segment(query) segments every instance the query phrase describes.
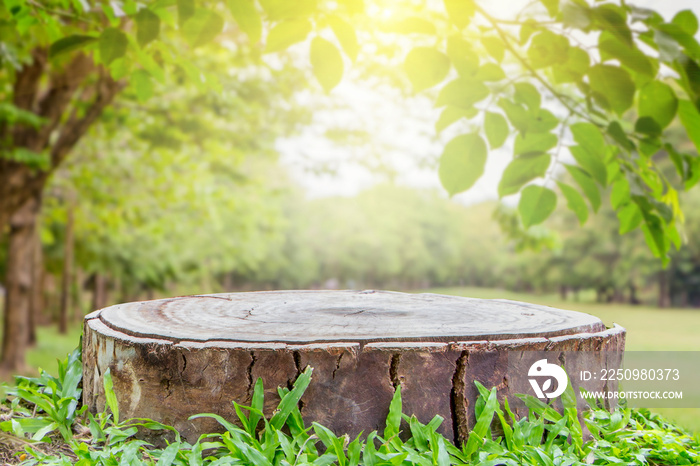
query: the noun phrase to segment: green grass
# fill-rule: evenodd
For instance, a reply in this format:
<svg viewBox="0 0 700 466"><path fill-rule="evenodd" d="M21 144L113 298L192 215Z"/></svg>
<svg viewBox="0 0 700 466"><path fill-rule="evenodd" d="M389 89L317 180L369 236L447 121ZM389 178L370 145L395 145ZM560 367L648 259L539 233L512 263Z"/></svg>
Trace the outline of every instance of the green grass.
<svg viewBox="0 0 700 466"><path fill-rule="evenodd" d="M510 292L505 290L482 288L461 287L457 288L436 288L423 291L434 293L489 299L508 299L533 303L582 312L597 316L609 327L615 322L627 329L626 350L633 351L700 351L700 311L689 309L662 309L644 306L635 306L615 303L609 304L596 303L589 300L576 301L570 300L562 301L557 294L540 295ZM656 408L655 411L695 432L700 432L700 408Z"/></svg>
<svg viewBox="0 0 700 466"><path fill-rule="evenodd" d="M11 419L0 421L0 458L15 463L19 455L25 465L76 465L209 466L237 465L276 466L394 466L404 464L429 465L523 466L604 464L651 465L697 464L700 459L700 438L690 436L682 429L647 411L618 407L611 413L597 406L579 416L575 393L570 385L562 396L563 413L531 396L517 395L529 409L529 415L516 420L507 399L501 406L495 387L490 390L476 383L480 395L475 404L476 421L465 442L455 445L437 431L444 419L437 415L427 424L403 413L401 387L397 387L390 405L383 432L373 431L364 438L360 435L353 440L347 435L340 436L318 423L306 426L297 404L311 381L312 368L307 367L290 388L279 388L280 403L270 416L264 415L265 393L261 378L256 381L250 408L234 404L239 426L215 414L197 414L189 418L213 418L226 430L222 433L203 434L193 445L183 440L175 428L147 419L120 419L110 371L104 372L105 411L85 416L86 405L76 411L82 369L78 351L74 351L59 367L59 377L55 378L43 372L40 378L20 380L17 386L7 388L8 398L0 403ZM153 446L137 438L137 434L169 430L169 446ZM581 418L593 438L585 438Z"/></svg>
<svg viewBox="0 0 700 466"><path fill-rule="evenodd" d="M69 327L68 333L64 335L59 334L57 327L55 325L42 327L37 328L37 345L31 348L27 354L27 372L21 375L37 375L39 368L43 369L55 376L58 372L58 368L57 361L64 358L69 353L78 346L82 330L82 323Z"/></svg>

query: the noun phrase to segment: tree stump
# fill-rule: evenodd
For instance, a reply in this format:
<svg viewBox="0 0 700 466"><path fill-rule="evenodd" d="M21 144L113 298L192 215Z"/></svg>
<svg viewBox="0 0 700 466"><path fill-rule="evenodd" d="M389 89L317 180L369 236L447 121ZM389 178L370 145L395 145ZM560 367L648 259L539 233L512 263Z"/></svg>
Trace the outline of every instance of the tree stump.
<svg viewBox="0 0 700 466"><path fill-rule="evenodd" d="M461 443L474 423L474 404L478 394L474 380L498 389L499 397L507 396L519 414L528 413L515 397L515 393L532 393L526 373L509 374L508 360L518 360L535 351L548 351L572 374L582 368L619 367L626 331L618 326L608 330L598 318L585 314L507 300L485 300L429 294L411 294L377 291L282 291L204 295L121 304L90 313L86 318L83 348L84 380L84 402L93 412L104 409L105 403L102 375L110 368L122 417L146 417L173 425L190 441L201 433L218 429L211 419L187 420L193 414L213 411L231 420L236 419L231 401L249 405L255 380L261 376L265 389L265 412L270 415L278 403L277 386L290 386L307 365L314 367L313 379L300 404L304 420L320 422L338 434L381 431L396 387L401 385L404 411L425 423L438 414L445 419L439 430L449 438ZM578 351L585 357L567 363L562 356L568 351ZM605 382L593 380L584 385L590 390L608 389Z"/></svg>

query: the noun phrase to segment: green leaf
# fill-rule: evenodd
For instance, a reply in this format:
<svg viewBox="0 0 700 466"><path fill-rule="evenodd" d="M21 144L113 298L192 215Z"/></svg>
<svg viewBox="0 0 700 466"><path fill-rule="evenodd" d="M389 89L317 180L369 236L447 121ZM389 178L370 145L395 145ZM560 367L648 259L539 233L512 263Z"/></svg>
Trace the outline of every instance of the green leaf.
<svg viewBox="0 0 700 466"><path fill-rule="evenodd" d="M194 0L177 0L177 5L178 17L179 25L181 26L190 18L195 15L195 11L196 9Z"/></svg>
<svg viewBox="0 0 700 466"><path fill-rule="evenodd" d="M384 438L388 440L398 434L400 428L402 409L401 386L397 385L394 395L390 404L389 411L386 421L386 426L384 432Z"/></svg>
<svg viewBox="0 0 700 466"><path fill-rule="evenodd" d="M490 92L488 88L483 83L470 80L466 78L458 78L449 82L441 89L436 102L437 107L446 105L450 105L466 109L470 109L475 103L479 102L489 96Z"/></svg>
<svg viewBox="0 0 700 466"><path fill-rule="evenodd" d="M174 442L164 449L161 454L156 466L171 466L175 460L179 451L181 446L180 442Z"/></svg>
<svg viewBox="0 0 700 466"><path fill-rule="evenodd" d="M526 133L526 136L520 133L515 137L514 148L514 155L517 156L522 154L546 152L548 150L556 146L558 140L557 136L551 133Z"/></svg>
<svg viewBox="0 0 700 466"><path fill-rule="evenodd" d="M359 49L356 33L352 25L335 15L330 15L328 19L330 26L344 51L349 58L353 61L356 60Z"/></svg>
<svg viewBox="0 0 700 466"><path fill-rule="evenodd" d="M527 18L522 24L519 34L519 41L521 45L525 45L533 34L540 30L541 28L537 22L532 18Z"/></svg>
<svg viewBox="0 0 700 466"><path fill-rule="evenodd" d="M590 123L584 122L572 124L570 127L574 140L586 151L594 155L601 157L601 159L606 150L606 144L602 134L598 127Z"/></svg>
<svg viewBox="0 0 700 466"><path fill-rule="evenodd" d="M599 48L602 60L605 61L611 58L617 60L624 66L631 70L653 78L656 74L658 66L654 66L654 62L634 45L622 41L612 33L608 31L604 31L599 38Z"/></svg>
<svg viewBox="0 0 700 466"><path fill-rule="evenodd" d="M60 39L53 43L49 48L49 57L52 58L77 50L97 41L96 37L85 35L72 35Z"/></svg>
<svg viewBox="0 0 700 466"><path fill-rule="evenodd" d="M582 195L574 188L567 184L560 182L556 182L567 201L568 208L575 213L581 225L584 225L588 217L588 208Z"/></svg>
<svg viewBox="0 0 700 466"><path fill-rule="evenodd" d="M665 234L661 219L655 215L646 215L642 212L644 222L641 227L647 244L652 253L657 257L661 258L665 256L668 251L670 244Z"/></svg>
<svg viewBox="0 0 700 466"><path fill-rule="evenodd" d="M532 111L539 110L541 103L541 95L535 86L526 82L521 82L513 84L515 93L514 94L514 100L516 103L523 104Z"/></svg>
<svg viewBox="0 0 700 466"><path fill-rule="evenodd" d="M431 22L423 18L417 17L410 17L397 22L391 22L387 32L394 32L404 34L420 34L435 35L436 31L435 25Z"/></svg>
<svg viewBox="0 0 700 466"><path fill-rule="evenodd" d="M539 111L529 115L529 120L526 131L535 133L548 132L555 128L559 125L559 120L555 117L553 113L546 109L539 109Z"/></svg>
<svg viewBox="0 0 700 466"><path fill-rule="evenodd" d="M377 455L375 444L375 440L377 436L377 432L373 430L368 436L363 450L362 457L364 465L369 466L376 466L381 463L381 459Z"/></svg>
<svg viewBox="0 0 700 466"><path fill-rule="evenodd" d="M448 73L450 68L450 60L445 54L431 47L414 47L408 54L404 63L404 67L416 93L434 86L438 84L444 80Z"/></svg>
<svg viewBox="0 0 700 466"><path fill-rule="evenodd" d="M103 383L106 401L106 405L110 410L112 412L115 424L119 424L119 409L118 404L114 390L113 385L113 381L109 367L103 376Z"/></svg>
<svg viewBox="0 0 700 466"><path fill-rule="evenodd" d="M491 149L496 149L502 146L505 142L509 134L510 129L506 120L501 114L486 111L484 119L484 130Z"/></svg>
<svg viewBox="0 0 700 466"><path fill-rule="evenodd" d="M588 73L590 86L594 92L594 96L600 105L615 112L620 115L632 106L635 92L635 85L627 72L623 69L615 66L598 64L592 67Z"/></svg>
<svg viewBox="0 0 700 466"><path fill-rule="evenodd" d="M679 101L678 112L681 122L685 128L688 136L694 144L699 153L700 151L700 114L695 106L689 101L684 99Z"/></svg>
<svg viewBox="0 0 700 466"><path fill-rule="evenodd" d="M578 47L572 47L569 48L567 56L567 61L557 66L552 69L554 81L558 83L578 82L588 71L590 67L590 56L586 51Z"/></svg>
<svg viewBox="0 0 700 466"><path fill-rule="evenodd" d="M629 182L626 177L622 176L614 183L611 193L611 206L616 210L624 204L630 201L631 197L630 188Z"/></svg>
<svg viewBox="0 0 700 466"><path fill-rule="evenodd" d="M468 25L475 12L476 8L472 0L444 0L445 7L450 21L460 29L462 29Z"/></svg>
<svg viewBox="0 0 700 466"><path fill-rule="evenodd" d="M587 171L596 180L603 186L607 186L607 169L604 162L604 158L606 153L606 145L602 134L596 126L589 123L576 123L570 127L575 141L580 145L571 147L569 149L579 165Z"/></svg>
<svg viewBox="0 0 700 466"><path fill-rule="evenodd" d="M676 25L688 35L693 36L697 33L698 29L698 20L692 10L682 10L676 14L673 18L671 22Z"/></svg>
<svg viewBox="0 0 700 466"><path fill-rule="evenodd" d="M436 132L439 134L446 128L462 118L472 119L478 112L474 107L468 110L448 105L442 112L438 120L435 125Z"/></svg>
<svg viewBox="0 0 700 466"><path fill-rule="evenodd" d="M550 164L551 158L549 154L545 153L529 153L516 158L507 166L499 183L498 190L499 197L510 195L518 192L523 185L532 180L538 177L544 176Z"/></svg>
<svg viewBox="0 0 700 466"><path fill-rule="evenodd" d="M341 54L335 46L330 42L320 37L315 37L311 42L310 58L313 72L315 76L325 91L329 92L341 81L343 73L343 62Z"/></svg>
<svg viewBox="0 0 700 466"><path fill-rule="evenodd" d="M466 444L463 449L465 456L470 459L474 453L476 453L489 431L494 414L499 408L496 388L494 387L490 392L488 397L480 414L478 415L476 424L470 433Z"/></svg>
<svg viewBox="0 0 700 466"><path fill-rule="evenodd" d="M557 197L555 192L550 189L541 186L533 185L529 185L523 189L518 206L518 210L522 219L525 228L542 223L554 210L556 206Z"/></svg>
<svg viewBox="0 0 700 466"><path fill-rule="evenodd" d="M674 24L662 24L658 26L658 30L668 35L679 44L682 45L686 55L694 60L700 60L700 45L694 37L684 32L681 28ZM677 58L682 58L682 56L678 56Z"/></svg>
<svg viewBox="0 0 700 466"><path fill-rule="evenodd" d="M128 41L127 37L121 30L114 28L107 28L102 33L99 40L99 48L101 59L104 64L108 65L125 54L127 49Z"/></svg>
<svg viewBox="0 0 700 466"><path fill-rule="evenodd" d="M632 141L628 138L620 123L616 121L612 121L608 126L607 133L617 142L623 147L628 150L634 150L636 147Z"/></svg>
<svg viewBox="0 0 700 466"><path fill-rule="evenodd" d="M293 410L298 408L298 403L309 384L311 379L312 370L311 367L307 367L302 374L300 374L295 382L292 390L284 395L281 400L277 411L270 420L270 425L279 431L282 427Z"/></svg>
<svg viewBox="0 0 700 466"><path fill-rule="evenodd" d="M209 10L203 9L197 9L195 14L185 22L182 28L184 37L192 47L196 48L205 44L213 40L216 36L220 34L224 26L224 21L219 15Z"/></svg>
<svg viewBox="0 0 700 466"><path fill-rule="evenodd" d="M286 0L259 0L259 1L270 21L278 21L282 20L310 18L318 9L317 0L296 0L292 1ZM345 1L346 4L350 2Z"/></svg>
<svg viewBox="0 0 700 466"><path fill-rule="evenodd" d="M266 53L274 52L283 50L287 48L291 45L305 40L312 28L310 22L306 19L296 19L283 21L279 23L271 29L268 35L265 50Z"/></svg>
<svg viewBox="0 0 700 466"><path fill-rule="evenodd" d="M624 43L631 45L633 44L632 35L631 31L627 23L626 15L626 11L622 8L616 5L610 4L605 4L593 9L591 17L598 23L599 27L603 30L612 32L620 40Z"/></svg>
<svg viewBox="0 0 700 466"><path fill-rule="evenodd" d="M580 187L588 199L594 211L598 210L601 204L600 192L597 185L590 175L578 167L571 165L565 165L565 167Z"/></svg>
<svg viewBox="0 0 700 466"><path fill-rule="evenodd" d="M446 144L445 148L440 158L439 167L439 175L441 183L451 196L471 188L483 173L487 156L487 148L485 143L477 134L471 133L456 137Z"/></svg>
<svg viewBox="0 0 700 466"><path fill-rule="evenodd" d="M532 121L532 117L528 111L522 106L506 99L501 99L498 104L504 111L508 119L513 126L522 133L528 132Z"/></svg>
<svg viewBox="0 0 700 466"><path fill-rule="evenodd" d="M651 117L647 116L643 116L638 119L635 123L635 132L646 135L652 138L656 138L662 134L662 129L658 123ZM640 144L640 149L642 146Z"/></svg>
<svg viewBox="0 0 700 466"><path fill-rule="evenodd" d="M516 397L523 401L523 402L529 410L550 422L556 423L562 419L562 415L557 410L540 400L530 395L520 394L516 394Z"/></svg>
<svg viewBox="0 0 700 466"><path fill-rule="evenodd" d="M638 110L639 116L645 116L653 118L661 128L667 127L674 118L678 108L678 100L675 93L670 86L662 82L654 80L648 83L640 89L638 101Z"/></svg>
<svg viewBox="0 0 700 466"><path fill-rule="evenodd" d="M506 78L505 73L501 67L496 64L492 63L486 63L479 67L473 76L474 80L487 82L500 81Z"/></svg>
<svg viewBox="0 0 700 466"><path fill-rule="evenodd" d="M154 40L158 38L160 30L160 19L157 15L147 8L143 8L134 17L137 29L137 40L140 47L144 47Z"/></svg>
<svg viewBox="0 0 700 466"><path fill-rule="evenodd" d="M673 62L682 56L682 54L678 42L670 35L657 29L654 32L654 42L656 43L659 53L660 60L669 63Z"/></svg>
<svg viewBox="0 0 700 466"><path fill-rule="evenodd" d="M149 73L144 70L138 70L131 75L130 85L134 90L139 102L146 102L153 94L153 84Z"/></svg>
<svg viewBox="0 0 700 466"><path fill-rule="evenodd" d="M555 17L559 12L559 0L540 0L547 10L548 13L550 17Z"/></svg>
<svg viewBox="0 0 700 466"><path fill-rule="evenodd" d="M544 30L534 36L527 51L528 58L532 67L538 69L564 63L568 60L569 43L568 39L558 34L552 32L548 30Z"/></svg>
<svg viewBox="0 0 700 466"><path fill-rule="evenodd" d="M464 39L456 35L450 35L447 40L447 55L456 69L460 76L468 78L473 77L478 72L480 62L479 57L468 42Z"/></svg>
<svg viewBox="0 0 700 466"><path fill-rule="evenodd" d="M499 63L503 60L505 53L505 47L501 39L497 37L491 36L487 36L482 38L481 37L481 42L484 47L490 56L494 58Z"/></svg>
<svg viewBox="0 0 700 466"><path fill-rule="evenodd" d="M232 15L239 27L248 37L251 43L257 44L261 40L262 32L262 22L254 1L252 0L228 0L228 7Z"/></svg>
<svg viewBox="0 0 700 466"><path fill-rule="evenodd" d="M249 419L249 433L254 436L258 424L262 416L260 415L264 408L264 390L262 378L259 377L256 381L254 388L251 405L252 408Z"/></svg>
<svg viewBox="0 0 700 466"><path fill-rule="evenodd" d="M36 152L23 147L16 147L5 153L0 152L0 158L5 158L23 163L34 169L45 170L49 170L51 162L49 154L45 151L41 152Z"/></svg>

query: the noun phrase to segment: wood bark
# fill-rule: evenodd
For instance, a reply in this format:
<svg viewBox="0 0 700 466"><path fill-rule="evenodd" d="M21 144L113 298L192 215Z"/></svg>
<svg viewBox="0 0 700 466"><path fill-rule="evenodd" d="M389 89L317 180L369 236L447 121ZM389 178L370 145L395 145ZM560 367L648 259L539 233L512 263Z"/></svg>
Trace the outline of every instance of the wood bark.
<svg viewBox="0 0 700 466"><path fill-rule="evenodd" d="M28 345L31 305L33 257L35 246L35 230L40 200L31 197L20 209L13 214L10 220L8 260L7 261L5 308L4 316L2 356L0 363L0 371L4 372L13 373L24 369L24 354Z"/></svg>
<svg viewBox="0 0 700 466"><path fill-rule="evenodd" d="M38 225L35 225L34 232L34 248L32 258L32 279L30 297L30 301L28 343L30 346L36 344L37 339L36 334L36 329L41 319L41 314L44 304L44 285L43 281L44 273L43 252Z"/></svg>
<svg viewBox="0 0 700 466"><path fill-rule="evenodd" d="M269 415L278 403L277 386L290 386L307 365L314 368L313 379L299 405L305 421L319 421L339 434L381 431L395 390L401 385L404 410L426 424L437 414L445 419L439 431L458 443L464 441L475 421L474 408L478 394L474 380L498 389L499 397L507 396L516 414L526 414L527 408L513 395L531 390L521 368L515 374L512 365L545 350L572 371L590 367L619 367L624 341L624 328L606 329L600 320L589 315L517 302L383 292L302 291L238 293L175 298L112 306L86 316L83 353L84 371L84 402L93 411L104 409L103 375L109 368L123 416L146 417L173 424L187 439L194 440L200 433L221 428L208 420L187 421L188 417L199 412L215 412L231 420L236 419L230 400L250 405L254 382L261 377L265 387L265 412ZM586 389L604 390L604 382L590 381ZM582 352L583 360L565 358L568 351Z"/></svg>
<svg viewBox="0 0 700 466"><path fill-rule="evenodd" d="M32 53L32 60L18 71L13 86L13 104L21 109L33 112L44 119L45 123L37 128L25 125L0 126L0 137L9 142L9 148L25 148L39 153L48 151L50 158L50 169L40 170L7 158L0 158L0 230L9 225L11 237L14 231L16 247L25 247L25 238L20 239L28 230L17 225L23 224L28 209L36 219L41 206L41 196L49 176L61 163L125 85L124 81L114 81L104 68L96 66L86 54L76 53L70 62L62 68L49 64L46 48L37 48ZM3 354L0 364L4 369L14 371L24 365L24 353L27 344L31 294L25 287L31 288L31 273L27 274L32 262L24 249L16 250L11 244L7 270L8 296L6 300L5 321L11 325L4 326Z"/></svg>

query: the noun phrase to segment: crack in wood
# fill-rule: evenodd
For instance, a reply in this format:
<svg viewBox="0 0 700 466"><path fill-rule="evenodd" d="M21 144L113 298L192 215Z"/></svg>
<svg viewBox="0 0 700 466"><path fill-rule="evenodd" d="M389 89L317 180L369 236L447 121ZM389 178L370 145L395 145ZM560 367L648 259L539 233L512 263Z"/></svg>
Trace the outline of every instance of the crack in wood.
<svg viewBox="0 0 700 466"><path fill-rule="evenodd" d="M450 404L453 427L454 443L459 446L466 441L468 434L468 428L467 424L468 414L468 402L466 396L466 389L465 380L468 364L469 352L465 349L461 354L456 363L456 368L452 379L451 402Z"/></svg>
<svg viewBox="0 0 700 466"><path fill-rule="evenodd" d="M336 364L334 369L332 372L332 380L334 380L337 372L339 370L342 358L345 353L343 352L341 352L338 357L336 361Z"/></svg>
<svg viewBox="0 0 700 466"><path fill-rule="evenodd" d="M298 351L293 351L293 360L295 365L296 373L295 380L303 372L303 368L301 366L301 353Z"/></svg>
<svg viewBox="0 0 700 466"><path fill-rule="evenodd" d="M169 398L172 394L173 392L171 388L170 389L171 384L169 379L166 378L161 381L161 385L162 385L166 393L165 397L163 398L165 399Z"/></svg>
<svg viewBox="0 0 700 466"><path fill-rule="evenodd" d="M296 371L296 374L293 379L288 381L288 387L291 391L294 384L298 378L303 372L301 357L301 352L297 350L292 352L295 367ZM298 408L301 415L305 405L304 401L300 399L298 403Z"/></svg>
<svg viewBox="0 0 700 466"><path fill-rule="evenodd" d="M253 376L252 374L254 365L257 359L254 351L250 351L251 361L247 368L246 375L247 373L247 380L248 384L246 394L247 392L247 399L252 401L252 396L254 387Z"/></svg>
<svg viewBox="0 0 700 466"><path fill-rule="evenodd" d="M395 391L401 384L399 373L399 366L401 357L401 353L394 353L391 358L389 374L391 383Z"/></svg>

